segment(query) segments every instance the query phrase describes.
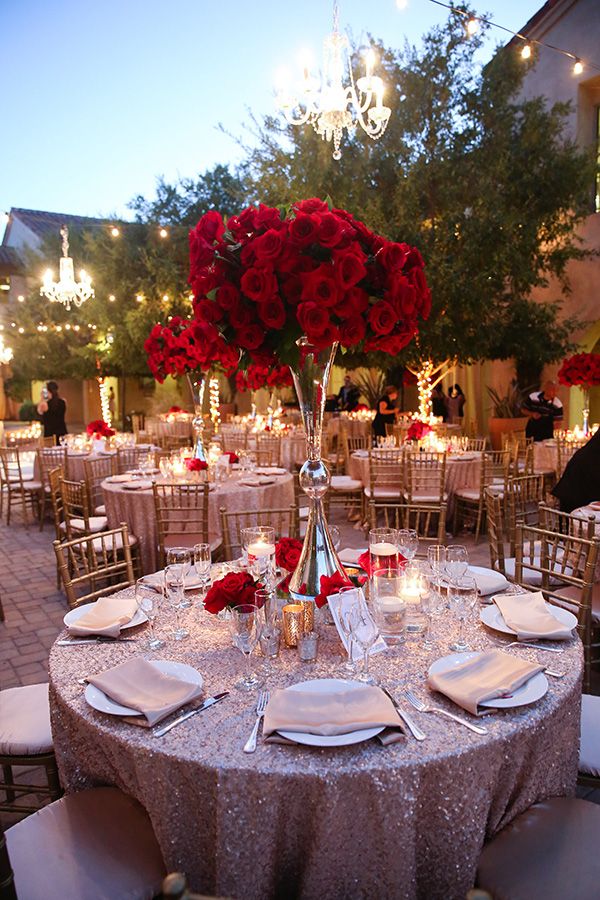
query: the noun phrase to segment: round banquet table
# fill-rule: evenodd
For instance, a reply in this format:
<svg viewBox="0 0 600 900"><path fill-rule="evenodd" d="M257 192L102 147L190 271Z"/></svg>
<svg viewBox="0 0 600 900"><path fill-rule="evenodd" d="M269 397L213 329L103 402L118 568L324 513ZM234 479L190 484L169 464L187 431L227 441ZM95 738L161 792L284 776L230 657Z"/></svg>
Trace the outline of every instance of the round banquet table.
<svg viewBox="0 0 600 900"><path fill-rule="evenodd" d="M479 489L481 474L481 452L471 451L461 455L447 455L445 489L448 495L447 504L447 518L451 519L454 508L454 495L457 490L465 488ZM366 487L369 483L369 460L364 451L357 451L351 455L349 462L349 473L350 477L361 480Z"/></svg>
<svg viewBox="0 0 600 900"><path fill-rule="evenodd" d="M124 522L139 542L143 573L154 572L158 566L158 534L152 489L131 490L124 487L123 483L113 483L104 479L102 486L109 528L115 528ZM246 486L239 483L238 478L232 476L228 480L211 485L209 496L209 538L211 542L221 537L220 507L225 507L229 511L256 511L262 509L283 509L292 505L294 501L293 478L291 474L273 476L272 483L262 486Z"/></svg>
<svg viewBox="0 0 600 900"><path fill-rule="evenodd" d="M94 644L83 647L53 647L50 657L51 710L54 746L63 783L69 792L100 784L116 785L139 800L150 815L168 870L184 870L193 889L207 894L257 900L272 897L328 900L375 897L463 900L473 881L482 844L532 804L549 797L574 795L578 758L582 656L579 639L569 641L562 656L519 647L518 654L566 671L564 679L549 679L548 693L534 705L492 713L480 721L490 732L482 737L441 716L412 713L428 736L421 744L409 736L385 748L375 740L351 746L326 749L261 743L253 755L241 751L254 722L255 698L232 687L244 668L241 654L232 647L227 624L194 607L188 615L189 639L145 656L187 662L204 674L206 695L229 689L230 696L158 739L147 730L91 709L76 679L100 672L140 652L136 643ZM431 661L448 652L454 623L437 619L438 650L427 652L415 641L373 656L371 669L399 698L401 688L409 686L425 697L425 675ZM340 675L341 646L332 627L322 626L318 661L313 665L300 663L295 650L282 650L266 680L270 691L308 679ZM505 639L471 623L466 633L472 649L482 649ZM438 693L437 704L456 709Z"/></svg>
<svg viewBox="0 0 600 900"><path fill-rule="evenodd" d="M556 440L550 439L550 440L534 442L533 447L534 472L538 473L556 471L558 463L558 452Z"/></svg>

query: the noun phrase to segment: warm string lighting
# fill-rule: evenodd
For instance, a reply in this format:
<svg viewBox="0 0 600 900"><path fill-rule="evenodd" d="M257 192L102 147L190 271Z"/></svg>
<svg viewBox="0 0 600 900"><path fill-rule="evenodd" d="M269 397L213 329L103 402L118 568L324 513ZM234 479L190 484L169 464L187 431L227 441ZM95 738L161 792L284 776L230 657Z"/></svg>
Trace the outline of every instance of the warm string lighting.
<svg viewBox="0 0 600 900"><path fill-rule="evenodd" d="M4 339L0 334L0 364L4 365L8 365L13 357L13 350L9 347L4 344Z"/></svg>
<svg viewBox="0 0 600 900"><path fill-rule="evenodd" d="M104 421L110 428L112 425L112 417L110 409L109 396L109 387L105 378L99 376L97 379L99 386L101 412L101 416Z"/></svg>
<svg viewBox="0 0 600 900"><path fill-rule="evenodd" d="M209 381L209 407L210 417L216 434L219 430L220 423L219 396L219 380L215 377L211 377Z"/></svg>
<svg viewBox="0 0 600 900"><path fill-rule="evenodd" d="M575 54L563 48L557 47L542 40L528 38L521 33L508 28L482 16L477 16L455 7L439 0L429 0L434 4L449 10L456 15L462 16L465 20L465 30L469 36L473 36L478 30L480 24L484 24L509 34L523 42L520 53L522 59L527 60L531 58L534 46L543 47L573 60L573 66L572 71L573 75L578 76L582 74L585 67L600 71L600 65L588 61L584 62Z"/></svg>

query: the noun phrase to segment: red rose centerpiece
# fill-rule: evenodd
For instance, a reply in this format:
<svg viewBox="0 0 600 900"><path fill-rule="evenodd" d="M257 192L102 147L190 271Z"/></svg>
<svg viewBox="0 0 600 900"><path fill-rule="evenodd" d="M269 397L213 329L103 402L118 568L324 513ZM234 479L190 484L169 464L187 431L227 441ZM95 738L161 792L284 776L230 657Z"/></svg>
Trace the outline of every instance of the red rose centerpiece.
<svg viewBox="0 0 600 900"><path fill-rule="evenodd" d="M86 434L94 440L104 443L105 439L112 437L116 433L114 429L110 428L104 420L100 419L90 422L86 427Z"/></svg>
<svg viewBox="0 0 600 900"><path fill-rule="evenodd" d="M568 386L580 386L583 396L583 431L585 435L589 435L589 392L591 387L600 385L600 354L592 353L579 353L565 360L558 372L559 383Z"/></svg>
<svg viewBox="0 0 600 900"><path fill-rule="evenodd" d="M247 572L231 572L215 582L208 591L204 600L205 609L210 613L217 614L227 608L232 609L236 607L248 605L256 605L255 593L263 586Z"/></svg>
<svg viewBox="0 0 600 900"><path fill-rule="evenodd" d="M284 581L280 583L279 589L284 592L288 590L292 573L294 572L300 560L303 544L301 540L293 538L282 538L276 543L275 554L275 561L277 566L281 569L285 570L288 574Z"/></svg>
<svg viewBox="0 0 600 900"><path fill-rule="evenodd" d="M190 234L190 283L194 296L194 320L213 353L221 353L223 344L238 354L241 367L290 365L307 435L307 460L300 473L300 484L311 500L303 551L290 581L291 596L314 598L321 594L321 578L346 578L331 541L321 503L330 483L330 473L321 458L322 422L329 378L337 347L356 352L380 351L394 356L416 336L419 320L427 318L432 304L420 252L406 243L392 242L374 233L345 210L335 208L316 197L279 209L262 205L246 209L225 222L214 210L204 215Z"/></svg>
<svg viewBox="0 0 600 900"><path fill-rule="evenodd" d="M406 436L406 440L411 441L420 441L428 434L432 432L432 428L429 424L418 419L417 419L412 422L407 431Z"/></svg>

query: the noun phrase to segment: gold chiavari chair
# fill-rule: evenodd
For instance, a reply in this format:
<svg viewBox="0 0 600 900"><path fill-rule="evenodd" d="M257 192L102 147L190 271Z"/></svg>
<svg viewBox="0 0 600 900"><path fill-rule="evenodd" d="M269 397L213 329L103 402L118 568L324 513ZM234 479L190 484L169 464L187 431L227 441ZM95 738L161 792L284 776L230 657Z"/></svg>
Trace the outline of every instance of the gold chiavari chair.
<svg viewBox="0 0 600 900"><path fill-rule="evenodd" d="M256 434L256 445L257 463L260 459L259 465L281 466L281 436L269 434Z"/></svg>
<svg viewBox="0 0 600 900"><path fill-rule="evenodd" d="M158 535L158 547L160 566L164 568L166 549L175 546L193 547L197 543L210 543L212 552L216 552L221 547L221 539L209 539L209 484L180 484L176 483L166 484L153 483L154 504Z"/></svg>
<svg viewBox="0 0 600 900"><path fill-rule="evenodd" d="M461 488L456 491L454 497L454 509L453 532L456 536L461 523L468 516L473 516L475 520L475 543L478 542L485 515L485 493L488 488L504 498L506 491L506 485L509 474L510 458L510 451L506 450L500 451L487 451L482 454L481 461L480 482L478 488Z"/></svg>
<svg viewBox="0 0 600 900"><path fill-rule="evenodd" d="M154 449L149 447L137 447L118 448L114 458L115 474L122 474L132 469L138 469L142 464L147 466L152 467L154 460Z"/></svg>
<svg viewBox="0 0 600 900"><path fill-rule="evenodd" d="M220 514L224 559L229 560L239 558L242 553L241 529L248 527L267 525L274 527L277 539L284 537L298 538L296 511L296 506L291 504L288 508L264 509L253 511L229 511L224 507L220 507Z"/></svg>
<svg viewBox="0 0 600 900"><path fill-rule="evenodd" d="M444 544L446 540L446 523L447 505L445 501L433 504L406 501L398 509L398 514L395 527L416 530L419 538L419 545L418 556L427 558L427 546L434 544Z"/></svg>
<svg viewBox="0 0 600 900"><path fill-rule="evenodd" d="M396 440L397 446L402 446L406 439L406 435L410 427L410 423L407 421L394 424L392 432Z"/></svg>
<svg viewBox="0 0 600 900"><path fill-rule="evenodd" d="M46 504L49 499L50 491L48 476L50 470L59 466L62 468L65 478L69 478L69 466L68 451L66 447L54 446L55 447L37 449L37 463L40 479L42 483L42 489L40 493L40 512L39 516L40 530L43 530L46 508Z"/></svg>
<svg viewBox="0 0 600 900"><path fill-rule="evenodd" d="M6 498L6 508L7 514L6 523L10 526L11 516L11 510L15 505L21 508L24 524L27 529L29 525L28 511L31 511L33 519L41 502L42 488L42 480L30 479L25 479L21 461L21 451L17 448L0 448L0 470L1 480L0 489L3 497L2 506Z"/></svg>
<svg viewBox="0 0 600 900"><path fill-rule="evenodd" d="M576 440L568 441L564 439L558 438L556 442L557 450L557 463L556 474L557 480L561 478L567 464L577 451L587 443L587 439L581 440Z"/></svg>
<svg viewBox="0 0 600 900"><path fill-rule="evenodd" d="M51 448L57 445L56 436L52 435L54 436L42 437L41 436L39 446L42 448Z"/></svg>
<svg viewBox="0 0 600 900"><path fill-rule="evenodd" d="M510 580L514 580L514 568L511 577L506 570L506 549L504 541L505 530L504 514L504 504L498 494L486 488L485 494L487 525L487 535L491 568L501 573ZM514 566L514 558L512 561Z"/></svg>
<svg viewBox="0 0 600 900"><path fill-rule="evenodd" d="M446 468L446 452L415 451L411 450L405 453L404 472L404 493L408 502L413 505L420 504L438 505L447 501L447 495L445 490Z"/></svg>
<svg viewBox="0 0 600 900"><path fill-rule="evenodd" d="M135 539L129 535L126 524L122 524L119 528L90 535L85 535L63 542L57 541L53 543L61 579L70 609L96 600L101 596L118 591L136 584L131 552L131 544Z"/></svg>
<svg viewBox="0 0 600 900"><path fill-rule="evenodd" d="M544 499L545 493L545 485L544 476L540 474L528 474L508 478L504 500L506 536L509 542L509 555L515 558L516 525L518 521L531 525L537 525L539 521L539 508Z"/></svg>
<svg viewBox="0 0 600 900"><path fill-rule="evenodd" d="M114 455L110 455L88 459L84 459L84 476L94 515L105 515L106 512L101 484L104 479L116 474L116 460Z"/></svg>
<svg viewBox="0 0 600 900"><path fill-rule="evenodd" d="M190 448L190 455L192 451L191 444L191 440L190 436L184 435L172 435L166 434L162 440L162 449L170 453L171 452L186 448Z"/></svg>
<svg viewBox="0 0 600 900"><path fill-rule="evenodd" d="M485 452L487 445L487 438L475 437L468 437L466 444L466 451L471 452Z"/></svg>
<svg viewBox="0 0 600 900"><path fill-rule="evenodd" d="M64 524L67 540L71 540L82 535L96 534L107 529L108 521L106 516L96 516L92 514L92 504L85 480L77 483L63 478L60 482L60 490L64 520Z"/></svg>
<svg viewBox="0 0 600 900"><path fill-rule="evenodd" d="M221 428L221 445L224 452L232 452L237 453L241 450L249 449L248 444L248 433L246 429L242 427L234 427L229 426Z"/></svg>
<svg viewBox="0 0 600 900"><path fill-rule="evenodd" d="M378 514L382 512L386 526L392 521L398 521L398 507L404 502L403 491L404 450L400 448L379 448L369 450L369 483L364 488L364 492L367 502L371 527L376 527Z"/></svg>
<svg viewBox="0 0 600 900"><path fill-rule="evenodd" d="M62 467L57 467L49 472L50 499L55 531L55 539L61 541L65 539L66 535L66 527L64 523L61 483L63 476ZM56 574L57 582L57 588L60 588L60 574L57 566Z"/></svg>

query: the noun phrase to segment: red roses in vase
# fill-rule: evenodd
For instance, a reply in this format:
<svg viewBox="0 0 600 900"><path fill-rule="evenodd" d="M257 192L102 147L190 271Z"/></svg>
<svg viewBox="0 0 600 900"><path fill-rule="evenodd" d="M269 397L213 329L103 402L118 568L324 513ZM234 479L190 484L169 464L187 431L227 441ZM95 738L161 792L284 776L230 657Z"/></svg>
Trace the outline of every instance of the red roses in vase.
<svg viewBox="0 0 600 900"><path fill-rule="evenodd" d="M116 433L114 429L110 428L104 420L100 419L101 420L95 420L89 423L86 428L86 434L96 440L112 437Z"/></svg>
<svg viewBox="0 0 600 900"><path fill-rule="evenodd" d="M565 360L558 372L558 377L559 383L568 386L581 386L589 389L590 387L600 385L600 354L592 353L579 353Z"/></svg>
<svg viewBox="0 0 600 900"><path fill-rule="evenodd" d="M204 600L205 609L210 613L216 614L227 608L234 608L239 606L256 604L255 593L263 586L258 582L247 572L230 572L221 579L215 582L208 591Z"/></svg>

